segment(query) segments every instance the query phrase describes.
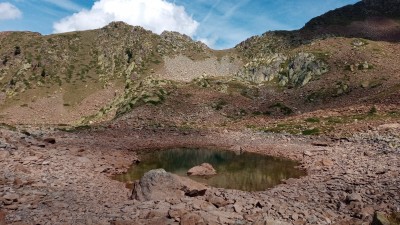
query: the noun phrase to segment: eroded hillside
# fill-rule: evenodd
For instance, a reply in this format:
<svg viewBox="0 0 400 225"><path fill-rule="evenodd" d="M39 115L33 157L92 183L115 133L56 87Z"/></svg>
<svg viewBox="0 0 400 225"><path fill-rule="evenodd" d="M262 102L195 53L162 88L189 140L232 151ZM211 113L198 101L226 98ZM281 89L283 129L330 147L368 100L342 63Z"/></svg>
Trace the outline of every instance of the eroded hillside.
<svg viewBox="0 0 400 225"><path fill-rule="evenodd" d="M339 26L343 28L356 21L363 23L376 16L394 20L398 8L387 6L397 2L387 1L384 6L374 7L374 1L364 1L328 13L311 21L302 30L268 32L262 35L249 38L232 49L220 51L213 51L200 42L195 42L188 37L174 32L166 32L158 35L139 27L133 27L121 22L114 22L102 29L45 36L27 32L6 32L1 34L1 97L0 121L9 124L33 124L82 125L108 121L125 115L143 126L150 122L158 126L175 126L187 128L209 127L218 129L247 127L252 129L279 132L319 134L329 132L336 133L336 127L358 127L357 120L366 120L359 126L366 126L370 123L398 119L399 75L399 45L394 42L367 39L361 33L356 37L341 37L330 30L318 31L318 35L312 34L321 27ZM345 23L331 19L340 13L351 22ZM346 16L356 9L360 14Z"/></svg>

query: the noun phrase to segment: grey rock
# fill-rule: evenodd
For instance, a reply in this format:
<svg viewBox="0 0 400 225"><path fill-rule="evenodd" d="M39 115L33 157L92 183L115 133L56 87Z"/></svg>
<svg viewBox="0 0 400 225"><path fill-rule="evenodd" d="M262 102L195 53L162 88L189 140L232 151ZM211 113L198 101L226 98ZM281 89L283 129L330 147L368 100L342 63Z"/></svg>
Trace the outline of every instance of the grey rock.
<svg viewBox="0 0 400 225"><path fill-rule="evenodd" d="M347 195L346 200L348 202L362 202L362 196L358 193L353 193L349 195Z"/></svg>
<svg viewBox="0 0 400 225"><path fill-rule="evenodd" d="M236 75L250 81L257 83L268 82L272 81L276 79L281 86L291 85L298 86L303 86L310 82L314 77L319 76L327 72L328 72L328 66L314 55L310 53L300 53L290 58L289 58L282 54L272 54L262 58L257 58L245 65L243 69Z"/></svg>
<svg viewBox="0 0 400 225"><path fill-rule="evenodd" d="M14 201L14 202L18 201L19 195L13 193L9 193L5 195L2 197L6 200L10 201Z"/></svg>
<svg viewBox="0 0 400 225"><path fill-rule="evenodd" d="M217 208L223 207L229 204L224 198L216 196L211 196L209 197L208 197L207 201L211 203L217 207L219 207Z"/></svg>
<svg viewBox="0 0 400 225"><path fill-rule="evenodd" d="M178 176L167 172L163 169L158 169L156 170L152 170L144 174L144 176L138 181L133 184L133 188L131 198L141 201L160 200L164 200L168 198L180 198L186 195L191 197L204 195L208 188L204 185L196 182L188 178Z"/></svg>

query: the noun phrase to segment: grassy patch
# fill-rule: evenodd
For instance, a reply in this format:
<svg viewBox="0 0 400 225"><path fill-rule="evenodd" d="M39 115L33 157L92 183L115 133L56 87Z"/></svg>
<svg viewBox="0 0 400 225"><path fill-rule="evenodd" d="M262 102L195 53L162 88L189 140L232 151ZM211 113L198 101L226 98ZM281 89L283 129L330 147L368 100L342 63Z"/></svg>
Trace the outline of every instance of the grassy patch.
<svg viewBox="0 0 400 225"><path fill-rule="evenodd" d="M311 129L303 130L302 133L304 135L316 135L320 134L320 130L318 128L315 128Z"/></svg>
<svg viewBox="0 0 400 225"><path fill-rule="evenodd" d="M338 127L349 126L360 121L386 121L395 119L396 120L400 118L400 111L392 111L385 113L379 113L377 109L373 106L370 110L364 113L358 114L347 115L326 117L313 117L307 118L303 120L286 120L271 126L265 127L250 127L253 129L266 132L281 133L297 134L308 135L313 135L328 134L334 132Z"/></svg>
<svg viewBox="0 0 400 225"><path fill-rule="evenodd" d="M314 117L310 117L310 118L305 119L305 122L314 123L319 123L321 120L318 118Z"/></svg>

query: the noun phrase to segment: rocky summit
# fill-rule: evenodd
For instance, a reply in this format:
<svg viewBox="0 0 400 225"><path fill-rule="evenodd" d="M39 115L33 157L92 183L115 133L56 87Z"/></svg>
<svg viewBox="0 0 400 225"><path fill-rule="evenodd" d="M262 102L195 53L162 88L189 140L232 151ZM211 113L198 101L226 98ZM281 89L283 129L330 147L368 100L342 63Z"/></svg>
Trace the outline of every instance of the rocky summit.
<svg viewBox="0 0 400 225"><path fill-rule="evenodd" d="M365 0L329 12L311 20L302 29L294 31L271 31L245 40L232 49L214 50L182 34L166 31L159 35L138 26L131 26L123 22L113 22L100 29L49 35L29 32L0 32L0 168L0 224L272 224L400 224L400 166L400 0ZM186 147L233 151L239 156L246 152L294 160L307 175L297 178L287 178L277 175L281 183L274 187L256 192L211 187L193 180L197 176L183 177L168 172L167 168L146 171L140 180L125 183L112 179L117 175L123 176L151 151ZM215 171L211 155L208 161L202 161L183 170L206 179L213 174L238 169L233 166Z"/></svg>

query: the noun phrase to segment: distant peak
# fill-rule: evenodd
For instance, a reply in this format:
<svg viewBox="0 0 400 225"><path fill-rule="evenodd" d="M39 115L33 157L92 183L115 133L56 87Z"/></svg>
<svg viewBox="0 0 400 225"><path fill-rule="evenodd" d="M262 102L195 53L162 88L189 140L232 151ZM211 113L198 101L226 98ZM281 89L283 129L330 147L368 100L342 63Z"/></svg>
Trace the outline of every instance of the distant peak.
<svg viewBox="0 0 400 225"><path fill-rule="evenodd" d="M119 31L117 30L126 31L144 32L152 32L140 26L133 26L126 23L122 21L114 21L110 23L102 28L102 29L106 30Z"/></svg>
<svg viewBox="0 0 400 225"><path fill-rule="evenodd" d="M105 26L105 28L121 28L132 27L132 26L122 21L114 21Z"/></svg>

